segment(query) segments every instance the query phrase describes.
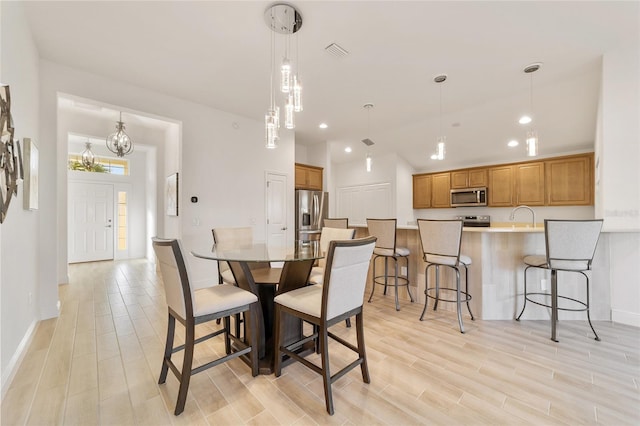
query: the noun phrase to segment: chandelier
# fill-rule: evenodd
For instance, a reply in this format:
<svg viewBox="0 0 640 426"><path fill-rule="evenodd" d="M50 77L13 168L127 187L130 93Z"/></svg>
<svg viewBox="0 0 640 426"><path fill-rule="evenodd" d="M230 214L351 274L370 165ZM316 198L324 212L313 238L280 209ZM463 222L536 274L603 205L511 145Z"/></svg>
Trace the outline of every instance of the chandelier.
<svg viewBox="0 0 640 426"><path fill-rule="evenodd" d="M284 117L284 124L287 129L295 129L295 123L294 112L299 112L303 110L302 103L302 84L298 74L298 44L296 35L295 61L290 60L293 56L291 41L291 35L297 32L302 27L302 17L293 6L285 4L276 4L269 7L264 14L266 24L271 30L270 47L271 51L270 74L270 103L265 116L265 146L271 149L276 148L279 137L280 119L280 108L276 104L275 90L274 86L276 57L275 48L275 33L284 34L285 38L283 58L280 64L279 91L285 96ZM292 62L296 65L293 68Z"/></svg>
<svg viewBox="0 0 640 426"><path fill-rule="evenodd" d="M116 125L116 132L109 135L106 139L106 145L109 150L114 153L119 157L129 154L133 151L133 143L130 138L125 131L125 126L122 120L122 114L120 111L120 119Z"/></svg>
<svg viewBox="0 0 640 426"><path fill-rule="evenodd" d="M85 144L86 149L82 152L81 157L83 166L88 170L92 170L95 164L95 156L93 152L91 150L91 144L88 140Z"/></svg>

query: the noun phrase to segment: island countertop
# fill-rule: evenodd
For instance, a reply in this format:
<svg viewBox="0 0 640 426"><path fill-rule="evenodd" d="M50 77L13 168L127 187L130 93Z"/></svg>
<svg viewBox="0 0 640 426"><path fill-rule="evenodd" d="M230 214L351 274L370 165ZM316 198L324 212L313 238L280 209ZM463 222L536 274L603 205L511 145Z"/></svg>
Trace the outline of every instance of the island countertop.
<svg viewBox="0 0 640 426"><path fill-rule="evenodd" d="M488 227L464 227L462 232L487 233L544 233L544 224L540 223L535 224L535 228L531 223L513 222L498 222ZM417 225L398 225L396 229L405 230L418 230ZM367 228L367 224L353 224L349 227L358 228Z"/></svg>

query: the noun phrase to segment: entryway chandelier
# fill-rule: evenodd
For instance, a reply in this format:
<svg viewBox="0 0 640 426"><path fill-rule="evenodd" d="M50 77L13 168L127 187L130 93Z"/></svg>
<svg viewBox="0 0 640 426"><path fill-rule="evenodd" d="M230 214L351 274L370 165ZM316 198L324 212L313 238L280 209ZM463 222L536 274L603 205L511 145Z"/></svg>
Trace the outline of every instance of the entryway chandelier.
<svg viewBox="0 0 640 426"><path fill-rule="evenodd" d="M130 138L125 131L125 126L122 120L122 114L120 111L120 119L116 125L116 132L109 135L106 139L106 145L109 150L114 153L119 157L122 157L132 152L133 148L133 143Z"/></svg>
<svg viewBox="0 0 640 426"><path fill-rule="evenodd" d="M283 58L280 67L279 89L285 95L284 119L286 129L295 129L294 113L302 111L302 85L298 73L299 69L298 62L298 41L296 35L295 46L295 61L292 61L293 53L291 43L291 35L298 32L302 25L302 18L298 11L292 6L287 4L275 4L266 9L264 16L267 26L272 30L270 41L271 56L270 71L270 103L265 118L265 146L271 149L276 148L279 137L280 119L280 108L276 104L274 83L275 73L275 33L285 34L285 38Z"/></svg>
<svg viewBox="0 0 640 426"><path fill-rule="evenodd" d="M86 170L90 170L94 167L95 163L95 156L93 152L91 150L91 144L88 139L85 143L85 146L87 148L83 151L81 155L82 163Z"/></svg>

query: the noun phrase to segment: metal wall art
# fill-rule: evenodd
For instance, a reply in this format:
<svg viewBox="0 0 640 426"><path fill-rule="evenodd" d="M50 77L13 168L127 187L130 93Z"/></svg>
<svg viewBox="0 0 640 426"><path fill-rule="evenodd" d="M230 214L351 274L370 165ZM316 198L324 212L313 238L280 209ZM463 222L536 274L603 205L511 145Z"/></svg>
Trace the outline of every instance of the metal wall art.
<svg viewBox="0 0 640 426"><path fill-rule="evenodd" d="M20 173L21 162L19 142L14 142L14 129L10 109L11 104L10 89L8 85L0 85L0 141L0 223L4 223L12 197L17 194L17 184Z"/></svg>

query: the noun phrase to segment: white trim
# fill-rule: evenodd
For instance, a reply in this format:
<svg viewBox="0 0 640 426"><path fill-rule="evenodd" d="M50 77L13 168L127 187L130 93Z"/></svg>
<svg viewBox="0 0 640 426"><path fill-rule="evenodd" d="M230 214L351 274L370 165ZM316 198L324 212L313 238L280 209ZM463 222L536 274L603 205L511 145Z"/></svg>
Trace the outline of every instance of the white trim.
<svg viewBox="0 0 640 426"><path fill-rule="evenodd" d="M612 321L615 323L619 323L633 326L640 327L640 314L633 312L624 311L612 309Z"/></svg>
<svg viewBox="0 0 640 426"><path fill-rule="evenodd" d="M37 325L40 321L34 320L29 327L22 340L18 346L14 354L8 364L2 377L2 385L1 394L3 400L11 384L26 354L28 348L31 342Z"/></svg>

